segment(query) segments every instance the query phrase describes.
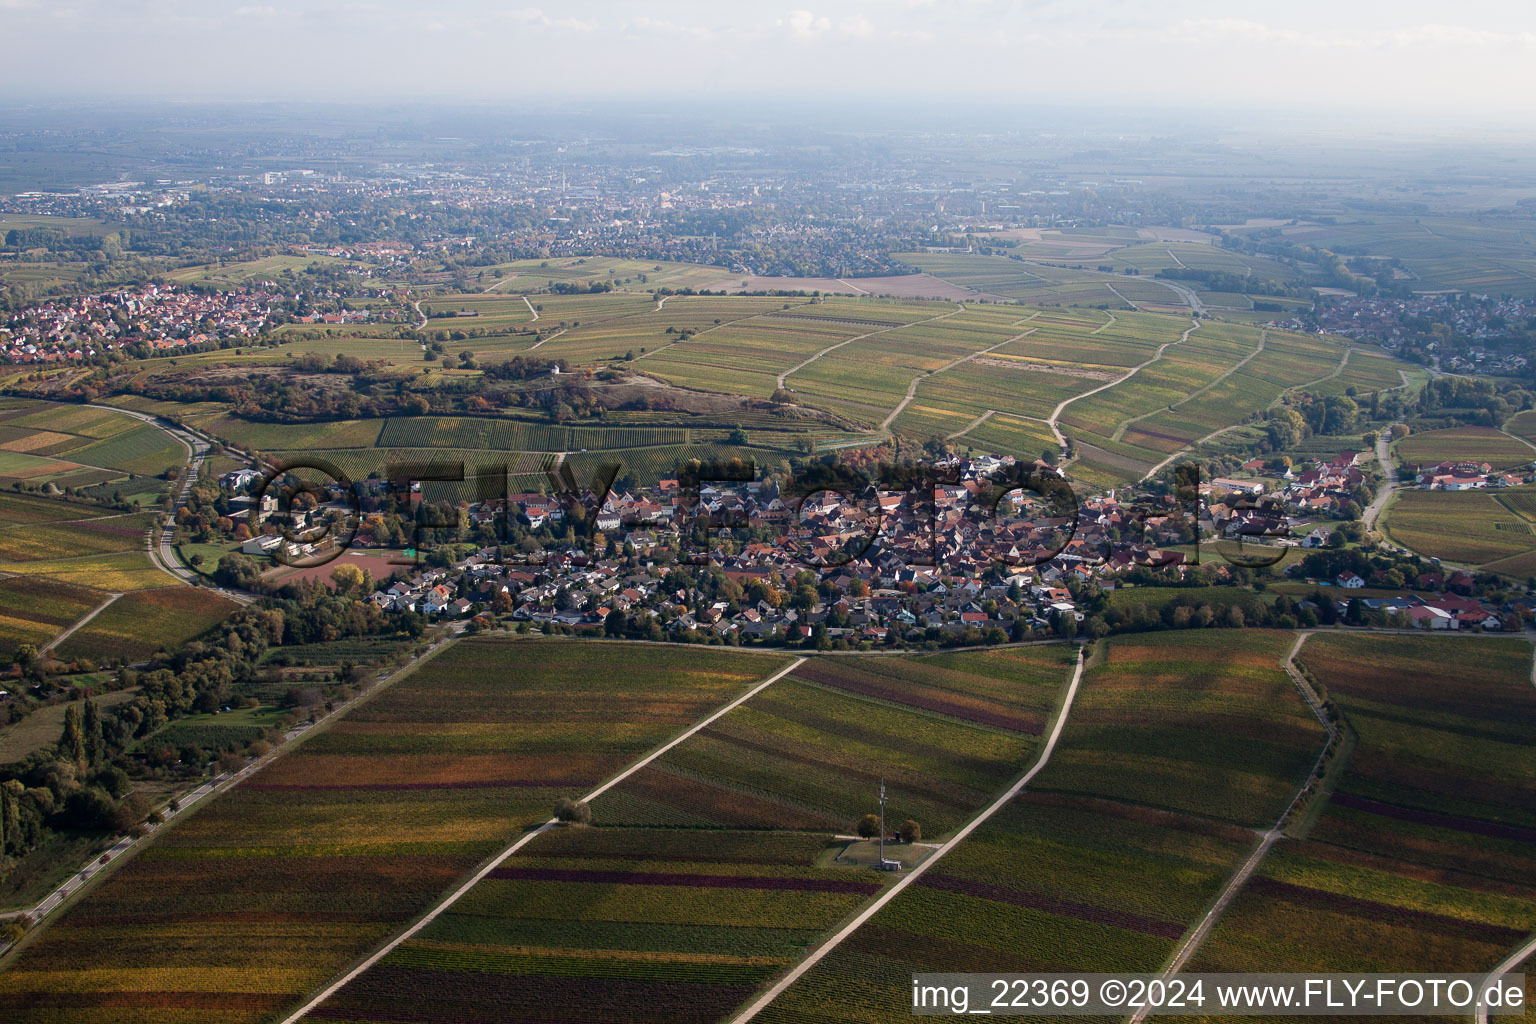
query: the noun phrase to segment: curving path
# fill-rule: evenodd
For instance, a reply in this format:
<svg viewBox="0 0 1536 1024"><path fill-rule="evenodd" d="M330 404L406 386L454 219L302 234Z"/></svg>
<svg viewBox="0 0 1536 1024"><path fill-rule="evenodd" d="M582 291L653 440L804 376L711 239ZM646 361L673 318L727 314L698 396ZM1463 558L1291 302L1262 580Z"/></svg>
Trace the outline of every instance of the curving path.
<svg viewBox="0 0 1536 1024"><path fill-rule="evenodd" d="M1177 341L1166 342L1159 347L1151 358L1132 368L1123 376L1085 392L1066 398L1059 403L1045 422L1055 436L1058 442L1065 451L1067 441L1059 428L1059 419L1064 410L1071 404L1115 387L1131 379L1140 371L1160 359L1167 348L1186 342L1191 334L1200 327L1201 321L1194 320Z"/></svg>
<svg viewBox="0 0 1536 1024"><path fill-rule="evenodd" d="M112 406L92 403L90 407L120 413L157 427L179 441L186 449L188 462L179 480L173 503L173 509L183 506L212 448L211 442L199 432L157 416ZM146 540L147 552L152 564L161 571L188 585L201 585L203 578L182 564L174 549L174 515L165 518L158 528L151 527ZM224 588L212 588L222 595L241 604L250 604L257 596Z"/></svg>
<svg viewBox="0 0 1536 1024"><path fill-rule="evenodd" d="M1309 630L1300 632L1282 664L1303 698L1326 731L1328 738L1320 751L1311 771L1273 825L1262 834L1261 841L1234 873L1212 907L1193 930L1188 933L1161 975L1165 981L1178 973L1201 944L1256 870L1274 844L1282 837L1284 824L1304 798L1307 788L1322 777L1326 755L1337 737L1337 727L1328 718L1321 703L1303 676L1296 670L1294 661L1304 643L1314 632ZM1128 1018L1129 1024L1139 1024L1149 1015L1150 1007L1141 1007Z"/></svg>
<svg viewBox="0 0 1536 1024"><path fill-rule="evenodd" d="M833 351L855 342L902 328L916 326L950 317L966 310L964 304L959 304L956 309L931 317L909 323L900 323L849 338L820 350L802 362L777 375L776 389L785 389L786 379Z"/></svg>
<svg viewBox="0 0 1536 1024"><path fill-rule="evenodd" d="M956 359L941 367L915 376L909 385L906 396L902 400L882 421L878 429L888 432L890 425L906 406L914 400L918 385L924 380L953 368L971 360L987 354L1025 337L1034 332L1034 327L1006 340ZM967 430L980 423L993 410L990 410L965 429Z"/></svg>
<svg viewBox="0 0 1536 1024"><path fill-rule="evenodd" d="M1120 441L1129 427L1133 424L1156 416L1166 411L1175 410L1213 389L1242 369L1245 365L1263 352L1268 340L1268 333L1265 329L1261 334L1259 344L1254 351L1207 384L1172 405L1128 419L1120 423L1111 437L1111 441Z"/></svg>
<svg viewBox="0 0 1536 1024"><path fill-rule="evenodd" d="M1033 765L1016 783L973 818L950 839L937 847L932 853L885 890L881 895L840 930L818 946L777 983L733 1018L729 1024L744 1024L752 1019L824 957L872 918L900 893L964 840L977 828L1013 800L1048 763L1067 720L1078 689L1084 666L1083 648L1079 646L1076 664L1060 709L1038 757Z"/></svg>
<svg viewBox="0 0 1536 1024"><path fill-rule="evenodd" d="M1232 424L1212 432L1177 451L1150 469L1141 479L1146 482L1175 460L1242 424ZM1291 391L1311 386L1336 377L1343 373L1354 350L1346 346L1339 365L1330 373L1316 379L1285 388L1265 410L1273 409L1281 403L1285 394Z"/></svg>
<svg viewBox="0 0 1536 1024"><path fill-rule="evenodd" d="M1362 513L1362 521L1367 530L1374 530L1376 521L1397 488L1399 482L1395 467L1390 460L1389 441L1391 425L1379 432L1375 448L1375 454L1383 472L1383 482L1372 501Z"/></svg>

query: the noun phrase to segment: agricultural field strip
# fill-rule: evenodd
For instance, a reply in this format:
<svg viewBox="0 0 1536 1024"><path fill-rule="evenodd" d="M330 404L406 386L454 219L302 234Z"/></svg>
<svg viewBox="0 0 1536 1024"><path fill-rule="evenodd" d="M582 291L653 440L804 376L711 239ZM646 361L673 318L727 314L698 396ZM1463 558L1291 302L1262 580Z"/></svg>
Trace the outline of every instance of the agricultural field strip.
<svg viewBox="0 0 1536 1024"><path fill-rule="evenodd" d="M914 327L950 317L967 310L963 304L957 304L955 309L945 313L910 323L897 323L840 341L817 352L799 364L778 374L776 386L781 389L786 387L786 378L835 350L858 341L905 327Z"/></svg>
<svg viewBox="0 0 1536 1024"><path fill-rule="evenodd" d="M431 908L412 925L400 933L364 961L330 984L297 1010L283 1019L281 1024L295 1024L406 941L421 931L483 880L493 871L539 835L558 825L558 819L551 818L533 830L525 833L493 857L459 887ZM583 801L590 802L646 767L654 761L760 693L804 663L804 657L794 660L742 695L714 712L584 796Z"/></svg>
<svg viewBox="0 0 1536 1024"><path fill-rule="evenodd" d="M192 457L192 444L185 438L155 416L151 416L111 405L100 405L89 402L81 408L95 408L142 421L162 431L181 443L187 449L187 457ZM95 465L90 462L81 462L69 457L69 451L62 452L59 457L27 451L28 456L62 465L89 470L99 470L103 473L109 473L126 476L123 470L105 465ZM71 434L86 441L80 448L99 447L117 438L118 434L110 434L104 438L92 438L87 434ZM61 430L56 433L71 433L71 431Z"/></svg>
<svg viewBox="0 0 1536 1024"><path fill-rule="evenodd" d="M1085 662L1083 651L1079 648L1073 674L1052 728L1033 765L1016 783L963 826L956 834L885 891L842 929L824 941L772 987L731 1020L730 1024L745 1024L757 1015L834 949L867 922L930 868L1018 795L1048 763L1065 725L1078 690Z"/></svg>
<svg viewBox="0 0 1536 1024"><path fill-rule="evenodd" d="M39 653L46 654L92 620L124 594L118 592L112 592L105 600L75 622L41 649Z"/></svg>
<svg viewBox="0 0 1536 1024"><path fill-rule="evenodd" d="M880 425L880 430L887 431L895 418L914 400L918 386L924 380L944 372L978 357L988 354L1006 345L1019 340L1034 332L1035 328L1029 328L1019 334L991 346L958 358L937 369L920 373L910 381L905 398L890 412Z"/></svg>
<svg viewBox="0 0 1536 1024"><path fill-rule="evenodd" d="M1163 343L1149 359L1131 369L1123 376L1115 380L1085 392L1062 400L1056 407L1046 422L1061 444L1065 447L1065 440L1059 429L1059 418L1068 405L1080 400L1110 389L1128 381L1140 371L1158 360L1169 347L1180 344L1188 340L1191 334L1200 327L1200 321L1196 320L1177 340Z"/></svg>
<svg viewBox="0 0 1536 1024"><path fill-rule="evenodd" d="M1165 981L1178 973L1207 937L1219 919L1260 865L1274 844L1283 835L1282 826L1287 818L1301 801L1308 787L1323 774L1325 757L1337 735L1337 726L1329 720L1320 701L1295 666L1295 659L1313 631L1302 631L1297 637L1282 664L1310 709L1327 732L1327 737L1309 774L1299 785L1292 799L1281 812L1274 825L1264 833L1259 844L1233 875L1210 909L1197 926L1186 937L1161 975ZM1151 1010L1144 1005L1128 1018L1128 1024L1141 1024Z"/></svg>
<svg viewBox="0 0 1536 1024"><path fill-rule="evenodd" d="M1221 428L1208 434L1175 452L1153 467L1142 477L1142 481L1149 480L1178 458L1234 428L1237 424L1233 424ZM1285 395L1299 389L1312 386L1337 377L1343 373L1355 348L1346 346L1339 364L1331 373L1321 377L1285 388L1266 409L1272 409L1279 405Z"/></svg>
<svg viewBox="0 0 1536 1024"><path fill-rule="evenodd" d="M1110 439L1116 442L1120 442L1128 428L1133 424L1179 408L1211 390L1232 376L1263 352L1268 340L1268 330L1261 332L1260 342L1254 351L1204 386L1198 389L1174 404L1163 409L1157 409L1122 421L1116 428Z"/></svg>
<svg viewBox="0 0 1536 1024"><path fill-rule="evenodd" d="M381 673L376 683L349 699L338 703L317 722L302 724L288 731L283 742L268 753L251 761L235 772L219 774L175 798L178 807L173 809L168 805L160 810L166 821L161 825L151 824L142 836L123 836L107 851L114 871L129 861L125 854L150 845L160 830L174 818L185 817L206 798L226 791L297 747L299 741L321 731L320 727L336 721L348 711L412 672L454 638L455 634L436 641L419 656L390 672ZM98 857L94 856L74 875L25 913L34 921L31 933L39 931L39 924L48 916L61 908L70 896L78 897L85 891L86 883L104 878L109 872L97 872ZM0 958L10 951L11 946L0 944Z"/></svg>
<svg viewBox="0 0 1536 1024"><path fill-rule="evenodd" d="M559 328L547 336L541 339L530 346L527 351L532 351L538 348L547 342L556 339L566 332L567 328Z"/></svg>
<svg viewBox="0 0 1536 1024"><path fill-rule="evenodd" d="M1193 290L1175 282L1153 278L1141 278L1138 282L1160 286L1174 292L1192 312L1199 313L1203 311L1204 305ZM1122 282L1127 280L1123 275L1107 273L1084 267L1073 268L1075 273ZM1039 267L1043 265L1027 259L1020 261L1026 265ZM1120 295L1134 310L1140 308L1136 303ZM1105 282L1107 287L1116 294L1121 294L1110 284ZM1039 279L1049 281L1048 277Z"/></svg>
<svg viewBox="0 0 1536 1024"><path fill-rule="evenodd" d="M979 426L994 415L998 411L993 409L987 409L977 417L960 430L946 436L945 440L953 440L962 436Z"/></svg>
<svg viewBox="0 0 1536 1024"><path fill-rule="evenodd" d="M696 339L718 329L753 320L766 315L764 312L756 311L732 320L724 320L720 323L709 326L693 335L691 340ZM634 362L653 356L668 349L680 343L680 339L647 352L641 353L635 357ZM811 302L807 300L795 305L807 305ZM782 375L779 380L778 387L783 387ZM658 305L655 309L660 310L662 306Z"/></svg>

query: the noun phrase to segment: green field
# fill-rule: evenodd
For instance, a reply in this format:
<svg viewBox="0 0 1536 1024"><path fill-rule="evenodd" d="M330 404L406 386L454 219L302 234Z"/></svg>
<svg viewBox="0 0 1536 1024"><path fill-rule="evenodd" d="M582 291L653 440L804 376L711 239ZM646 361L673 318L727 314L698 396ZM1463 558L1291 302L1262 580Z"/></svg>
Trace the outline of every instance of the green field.
<svg viewBox="0 0 1536 1024"><path fill-rule="evenodd" d="M337 258L321 255L309 256L275 255L258 259L224 263L203 264L177 269L167 275L171 280L181 284L207 285L227 287L276 278L286 271L298 273L311 266L340 264L346 262Z"/></svg>
<svg viewBox="0 0 1536 1024"><path fill-rule="evenodd" d="M62 733L64 719L68 707L73 706L79 710L85 702L78 700L61 702L36 709L20 721L0 726L0 764L9 764L25 758L33 752L57 744ZM134 697L137 690L117 690L93 698L99 709L105 711Z"/></svg>
<svg viewBox="0 0 1536 1024"><path fill-rule="evenodd" d="M1459 427L1411 434L1394 443L1393 450L1399 459L1411 464L1432 465L1449 461L1466 461L1489 464L1496 469L1530 465L1536 458L1536 449L1524 441L1498 430L1480 427Z"/></svg>
<svg viewBox="0 0 1536 1024"><path fill-rule="evenodd" d="M1061 286L1102 292L1109 308L1019 305L1060 299L1020 293L1006 302L945 302L863 297L668 296L663 305L634 279L623 290L597 295L524 294L513 287L430 296L430 308L477 312L476 316L433 320L427 329L489 332L446 342L450 356L468 352L484 364L527 352L540 331L539 355L594 369L613 366L650 382L574 380L573 386L642 388L659 381L674 387L643 395L651 406L608 411L603 422L575 421L557 425L516 410L498 417L432 416L294 424L255 422L206 405L182 411L186 421L236 445L286 457L375 449L364 476L392 458L418 459L423 448L459 452L612 454L645 467L636 479L652 480L652 462L675 467L679 447L719 442L732 422L747 421L757 462L775 463L832 437L896 435L905 445L946 438L957 447L1034 459L1057 444L1046 420L1061 407L1060 429L1079 449L1069 474L1094 487L1111 487L1139 479L1152 467L1258 417L1295 389L1362 394L1402 386L1404 365L1372 350L1343 348L1333 340L1207 319L1198 330L1166 300L1179 296L1144 278L1067 269ZM474 382L479 370L422 368L415 342L349 330L337 338L297 337L280 350L147 361L139 380L228 363L279 364L308 351L382 359L400 372L400 386L442 394ZM825 417L774 416L765 405L714 412L673 411L699 402L686 391L763 401L779 391L781 378L793 402ZM1002 257L938 257L966 267L1021 273L1022 264ZM595 271L621 282L639 270L594 260L569 270L585 281ZM1163 296L1135 310L1106 291L1106 281L1132 299L1149 288ZM53 469L19 453L12 474L43 474ZM175 416L177 410L160 402L153 410ZM358 460L344 455L353 474Z"/></svg>
<svg viewBox="0 0 1536 1024"><path fill-rule="evenodd" d="M1334 224L1296 224L1281 228L1285 240L1348 255L1361 254L1398 259L1408 275L1410 288L1425 291L1463 290L1492 295L1507 294L1528 298L1536 296L1536 248L1519 224L1494 215L1446 216L1419 215L1397 216L1373 213L1370 217L1338 218Z"/></svg>
<svg viewBox="0 0 1536 1024"><path fill-rule="evenodd" d="M58 488L89 487L111 483L129 492L146 489L139 482L128 483L129 475L152 476L186 464L186 446L159 428L111 410L96 407L8 398L0 407L0 482L24 481L33 486L52 484Z"/></svg>
<svg viewBox="0 0 1536 1024"><path fill-rule="evenodd" d="M1530 522L1510 510L1497 492L1484 490L1452 492L1440 491L1407 490L1398 492L1389 506L1382 526L1391 539L1422 554L1460 564L1483 565L1516 558L1536 550L1536 538Z"/></svg>

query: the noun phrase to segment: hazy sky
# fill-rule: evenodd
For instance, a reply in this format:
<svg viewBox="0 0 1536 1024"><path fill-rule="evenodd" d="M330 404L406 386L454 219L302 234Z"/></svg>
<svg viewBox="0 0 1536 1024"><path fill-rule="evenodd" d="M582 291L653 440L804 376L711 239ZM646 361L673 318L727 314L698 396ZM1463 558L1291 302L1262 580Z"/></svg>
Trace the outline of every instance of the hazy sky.
<svg viewBox="0 0 1536 1024"><path fill-rule="evenodd" d="M689 95L847 99L920 96L972 103L1297 107L1340 106L1536 121L1536 2L1292 0L1282 3L1205 0L799 0L743 4L720 0L582 0L523 7L518 0L0 0L0 89L13 98L69 95L276 99L401 98L528 101L551 96L628 100Z"/></svg>

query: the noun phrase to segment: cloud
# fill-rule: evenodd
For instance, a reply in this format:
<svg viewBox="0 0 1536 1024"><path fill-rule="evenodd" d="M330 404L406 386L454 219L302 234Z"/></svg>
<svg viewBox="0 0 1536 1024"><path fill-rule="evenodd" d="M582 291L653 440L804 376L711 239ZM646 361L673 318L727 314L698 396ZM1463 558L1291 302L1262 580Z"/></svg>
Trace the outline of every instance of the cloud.
<svg viewBox="0 0 1536 1024"><path fill-rule="evenodd" d="M542 8L523 8L510 11L507 15L510 19L525 24L553 30L577 32L593 32L600 26L596 22L577 18L551 18Z"/></svg>
<svg viewBox="0 0 1536 1024"><path fill-rule="evenodd" d="M1504 32L1441 24L1408 25L1399 28L1361 31L1301 31L1238 18L1214 18L1210 19L1186 19L1170 29L1165 35L1182 42L1204 45L1229 45L1236 41L1270 48L1328 50L1376 50L1390 48L1431 48L1455 47L1478 49L1513 46L1528 47L1536 43L1536 34L1528 32Z"/></svg>
<svg viewBox="0 0 1536 1024"><path fill-rule="evenodd" d="M684 24L679 22L642 16L634 18L626 27L632 30L670 35L684 35L699 38L706 38L715 35L714 30L706 26Z"/></svg>
<svg viewBox="0 0 1536 1024"><path fill-rule="evenodd" d="M234 11L236 17L272 17L276 16L278 12L276 8L272 6L241 6Z"/></svg>
<svg viewBox="0 0 1536 1024"><path fill-rule="evenodd" d="M33 8L37 6L36 0L0 0L0 10L17 10Z"/></svg>
<svg viewBox="0 0 1536 1024"><path fill-rule="evenodd" d="M825 16L817 16L810 11L800 9L789 12L787 16L778 23L782 27L786 27L792 36L799 38L815 38L831 30L831 20Z"/></svg>
<svg viewBox="0 0 1536 1024"><path fill-rule="evenodd" d="M874 35L874 26L868 19L861 16L844 17L839 24L839 30L842 34L858 38L868 38Z"/></svg>

